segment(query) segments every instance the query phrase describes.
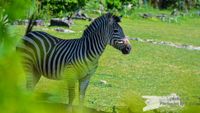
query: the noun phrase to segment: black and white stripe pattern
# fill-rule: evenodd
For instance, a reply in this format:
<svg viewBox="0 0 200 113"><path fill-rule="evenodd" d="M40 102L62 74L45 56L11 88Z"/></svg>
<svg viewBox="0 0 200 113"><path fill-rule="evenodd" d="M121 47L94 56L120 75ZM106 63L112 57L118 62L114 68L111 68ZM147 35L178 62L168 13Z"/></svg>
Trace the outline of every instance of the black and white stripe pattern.
<svg viewBox="0 0 200 113"><path fill-rule="evenodd" d="M71 39L67 40L61 39L41 31L33 31L27 32L23 38L23 42L22 46L18 47L23 54L24 62L26 69L28 72L32 73L33 82L32 86L27 86L32 88L36 84L40 77L42 75L50 79L63 79L63 73L66 69L66 78L69 70L73 70L74 77L75 75L77 79L80 80L84 78L91 78L89 76L94 73L98 64L98 60L100 56L103 52L107 44L109 44L122 51L127 45L124 41L125 37L122 29L118 23L120 21L119 17L113 16L112 14L108 13L96 19L92 23L84 32L80 39ZM84 79L81 87L84 93L87 86L89 80ZM85 84L84 81L88 81Z"/></svg>

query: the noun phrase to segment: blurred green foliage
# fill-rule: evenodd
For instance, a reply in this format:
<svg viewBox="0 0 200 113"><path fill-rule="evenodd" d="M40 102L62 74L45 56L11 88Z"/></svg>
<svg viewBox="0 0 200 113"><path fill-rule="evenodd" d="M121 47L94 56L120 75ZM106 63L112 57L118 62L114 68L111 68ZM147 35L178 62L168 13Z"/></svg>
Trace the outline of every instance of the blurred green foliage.
<svg viewBox="0 0 200 113"><path fill-rule="evenodd" d="M161 1L153 0L32 0L32 3L36 6L35 9L37 9L37 18L41 18L45 20L49 20L52 17L60 17L60 18L68 16L72 14L73 14L79 10L83 10L90 14L92 13L97 14L97 13L101 14L104 12L108 11L112 12L116 12L126 16L132 14L135 10L140 9L147 9L151 8L162 9L169 9L171 10L176 8L177 9L187 12L187 10L194 9L199 9L200 7L200 0L159 0Z"/></svg>
<svg viewBox="0 0 200 113"><path fill-rule="evenodd" d="M34 2L29 1L15 0L9 0L4 2L0 2L0 93L0 105L1 113L45 113L66 112L66 107L62 108L62 111L59 107L59 111L56 104L50 109L47 105L47 108L45 105L36 103L31 93L28 92L20 85L23 84L18 82L21 81L22 77L25 77L25 74L22 68L22 66L20 62L20 58L17 53L16 50L16 46L20 38L15 33L18 31L12 32L19 29L15 29L15 26L11 25L10 23L18 19L23 19L27 18L28 15L34 7ZM90 112L86 110L86 113Z"/></svg>
<svg viewBox="0 0 200 113"><path fill-rule="evenodd" d="M10 21L16 20L17 19L26 17L28 13L29 12L32 5L33 5L31 0L1 0L0 3L0 11L2 14L2 11L6 11L5 12L8 16Z"/></svg>
<svg viewBox="0 0 200 113"><path fill-rule="evenodd" d="M23 73L21 66L19 62L19 58L16 53L15 50L17 38L14 34L12 34L13 27L9 23L19 18L23 18L26 17L27 12L29 8L30 6L31 8L31 1L23 0L8 0L4 1L0 1L0 93L0 105L1 113L25 113L29 112L29 108L24 106L30 103L28 103L29 100L26 95L18 85L18 79Z"/></svg>
<svg viewBox="0 0 200 113"><path fill-rule="evenodd" d="M165 80L169 79L175 87L173 91L177 91L181 92L183 88L189 90L187 93L191 94L194 93L189 91L197 90L191 87L191 81L197 83L198 78L191 77L191 80L186 78L190 74L199 73L199 71L190 72L193 66L197 71L198 64L196 62L200 60L196 56L200 54L196 52L185 51L176 49L174 50L168 47L155 46L147 44L138 43L135 49L137 55L131 56L125 58L119 55L116 51L110 49L102 59L102 66L100 66L98 74L96 76L102 79L102 73L108 73L114 76L115 79L110 78L110 81L120 78L116 83L117 85L121 85L120 80L129 82L135 85L132 89L133 89L139 92L141 90L145 92L149 87L156 86L158 87L157 83L161 84L162 80L156 78L162 78L163 71L168 72L167 76L164 76ZM15 30L21 32L20 37L24 33L24 29L16 29L9 23L17 19L23 19L29 15L33 11L35 2L24 0L7 0L5 1L0 1L0 93L0 105L1 113L49 113L62 112L58 108L47 110L50 108L44 108L33 101L32 95L27 92L18 85L18 80L25 76L20 62L20 58L15 51L16 44L19 37L12 33ZM158 40L163 40L181 43L187 43L197 45L199 45L198 32L195 28L199 28L199 22L193 21L186 25L167 24L159 22L141 20L136 18L132 20L126 18L123 25L126 33L133 37L154 38ZM140 113L144 104L140 94L134 93L124 98L123 102L128 105L129 111L122 110L121 113L132 112ZM104 92L104 88L96 87L93 86L90 91L91 92L88 98L92 98L95 95L99 95L99 99L103 100L103 94L109 93L114 91L119 92L119 86L115 89L111 86L112 90ZM137 0L124 0L123 3L118 0L114 2L110 0L101 1L104 6L110 3L112 7L119 10L121 5L131 1L137 4ZM69 6L74 8L74 3L76 8L85 6L86 2L93 1L91 0L80 1L74 0L66 0ZM186 107L182 113L194 113L199 111L199 106L195 106L193 107ZM82 26L74 26L80 29L76 32L78 33L67 35L70 37L77 37L77 34L81 36L81 31L86 28ZM45 10L49 12L50 15L54 13L53 9L58 9L61 7L52 7L50 3ZM159 90L162 89L167 92L166 87L168 88L168 84L164 84L165 86L160 86ZM115 60L111 62L106 58L111 56L111 54L115 54L112 56ZM195 29L191 31L190 31L193 36L184 33L190 29ZM183 67L174 71L174 66ZM94 7L99 8L97 1ZM127 62L127 65L120 62L123 58L123 62ZM79 25L84 23L86 21L80 21ZM112 68L115 65L123 65L121 66ZM126 67L122 71L120 67ZM133 74L138 76L138 78L132 76ZM188 69L188 73L183 71L187 71L184 67ZM166 58L163 59L159 56L163 56ZM56 36L60 34L54 32ZM170 79L174 77L175 81ZM151 93L156 91L152 89ZM181 29L185 27L189 29ZM136 50L140 47L140 51ZM196 83L193 87L197 87ZM185 75L182 78L181 74ZM127 93L130 93L130 88ZM194 25L190 26L192 22ZM121 76L125 74L126 77ZM62 34L65 38L65 34ZM174 60L178 58L180 60ZM172 73L169 73L172 69ZM96 88L97 91L93 90ZM42 14L47 14L43 12ZM112 70L115 72L110 72Z"/></svg>

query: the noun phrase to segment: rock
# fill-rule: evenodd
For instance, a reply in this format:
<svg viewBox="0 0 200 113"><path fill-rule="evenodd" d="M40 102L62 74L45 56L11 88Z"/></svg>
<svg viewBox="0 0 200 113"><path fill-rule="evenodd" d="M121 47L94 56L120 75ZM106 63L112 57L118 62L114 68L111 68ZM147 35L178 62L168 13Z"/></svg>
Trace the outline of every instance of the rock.
<svg viewBox="0 0 200 113"><path fill-rule="evenodd" d="M180 48L178 45L171 43L170 43L166 45L173 47Z"/></svg>
<svg viewBox="0 0 200 113"><path fill-rule="evenodd" d="M146 39L136 38L132 38L128 37L129 40L135 40L139 42L144 42L151 43L157 45L164 45L177 48L181 48L191 50L198 50L199 51L200 50L200 46L196 46L184 44L180 45L181 44L176 44L171 42L161 41L156 41L152 39Z"/></svg>
<svg viewBox="0 0 200 113"><path fill-rule="evenodd" d="M65 26L69 28L73 23L73 20L72 19L62 18L64 19L56 18L52 18L50 21L50 26Z"/></svg>
<svg viewBox="0 0 200 113"><path fill-rule="evenodd" d="M168 19L169 24L170 23L174 22L177 23L178 21L178 17L176 16L170 16Z"/></svg>
<svg viewBox="0 0 200 113"><path fill-rule="evenodd" d="M152 18L154 16L152 14L148 13L143 13L145 14L140 14L141 17L147 19L148 18Z"/></svg>
<svg viewBox="0 0 200 113"><path fill-rule="evenodd" d="M92 18L88 18L88 21L94 21L96 19Z"/></svg>
<svg viewBox="0 0 200 113"><path fill-rule="evenodd" d="M111 83L110 85L106 80L101 80L96 83L95 84L99 87L112 87Z"/></svg>
<svg viewBox="0 0 200 113"><path fill-rule="evenodd" d="M28 25L29 20L27 19L25 20L17 20L12 24L17 25Z"/></svg>
<svg viewBox="0 0 200 113"><path fill-rule="evenodd" d="M137 38L137 41L144 42L144 40L140 38Z"/></svg>
<svg viewBox="0 0 200 113"><path fill-rule="evenodd" d="M167 43L163 41L162 41L158 44L162 45L166 45Z"/></svg>
<svg viewBox="0 0 200 113"><path fill-rule="evenodd" d="M28 25L29 21L30 20L26 19L24 20L17 20L12 24L17 25ZM33 20L33 25L40 26L44 26L44 21L40 19L36 20Z"/></svg>
<svg viewBox="0 0 200 113"><path fill-rule="evenodd" d="M200 16L200 10L195 13L199 16Z"/></svg>
<svg viewBox="0 0 200 113"><path fill-rule="evenodd" d="M185 17L186 15L187 14L182 12L181 11L180 16Z"/></svg>
<svg viewBox="0 0 200 113"><path fill-rule="evenodd" d="M179 96L174 93L171 94L167 96L141 96L145 99L147 99L145 102L147 106L146 105L143 109L143 111L147 111L157 109L161 107L165 107L167 106L171 107L174 106L183 107L183 103L181 101Z"/></svg>
<svg viewBox="0 0 200 113"><path fill-rule="evenodd" d="M171 16L178 16L179 15L179 11L176 9L175 9L171 12Z"/></svg>
<svg viewBox="0 0 200 113"><path fill-rule="evenodd" d="M74 33L74 31L62 28L55 28L54 30L58 32L70 33Z"/></svg>
<svg viewBox="0 0 200 113"><path fill-rule="evenodd" d="M44 21L40 19L39 20L35 20L34 19L33 24L39 26L44 26Z"/></svg>
<svg viewBox="0 0 200 113"><path fill-rule="evenodd" d="M76 19L77 19L88 20L86 19L91 20L91 17L90 19L86 13L82 13L82 11L80 9L76 14L75 12L75 16L71 18Z"/></svg>
<svg viewBox="0 0 200 113"><path fill-rule="evenodd" d="M200 47L193 47L194 50L200 50Z"/></svg>
<svg viewBox="0 0 200 113"><path fill-rule="evenodd" d="M195 48L191 45L188 45L187 48L191 50Z"/></svg>
<svg viewBox="0 0 200 113"><path fill-rule="evenodd" d="M146 41L151 43L155 41L152 39L146 39Z"/></svg>
<svg viewBox="0 0 200 113"><path fill-rule="evenodd" d="M107 82L106 80L100 80L101 85L102 84L105 84L106 86Z"/></svg>
<svg viewBox="0 0 200 113"><path fill-rule="evenodd" d="M155 16L157 17L156 18L160 19L162 21L166 21L166 18L169 16L165 14L159 14Z"/></svg>
<svg viewBox="0 0 200 113"><path fill-rule="evenodd" d="M152 44L158 44L158 42L154 41L153 40Z"/></svg>

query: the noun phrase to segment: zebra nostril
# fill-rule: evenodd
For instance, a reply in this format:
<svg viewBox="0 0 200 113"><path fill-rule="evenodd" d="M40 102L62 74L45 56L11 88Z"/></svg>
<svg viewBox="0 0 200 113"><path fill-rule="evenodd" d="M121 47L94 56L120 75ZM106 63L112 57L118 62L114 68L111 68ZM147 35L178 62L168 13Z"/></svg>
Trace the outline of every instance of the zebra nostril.
<svg viewBox="0 0 200 113"><path fill-rule="evenodd" d="M132 50L131 49L131 46L127 46L126 49L128 51Z"/></svg>
<svg viewBox="0 0 200 113"><path fill-rule="evenodd" d="M122 53L125 54L129 54L131 50L131 46L130 45L126 46L126 47L122 49Z"/></svg>

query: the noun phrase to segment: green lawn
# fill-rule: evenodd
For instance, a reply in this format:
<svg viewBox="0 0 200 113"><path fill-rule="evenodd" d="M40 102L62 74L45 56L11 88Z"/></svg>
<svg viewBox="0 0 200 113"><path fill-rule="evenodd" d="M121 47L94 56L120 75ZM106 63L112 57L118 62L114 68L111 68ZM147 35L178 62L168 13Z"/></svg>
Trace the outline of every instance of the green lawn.
<svg viewBox="0 0 200 113"><path fill-rule="evenodd" d="M198 46L200 45L200 29L199 31L200 25L199 18L192 18L188 20L186 21L188 22L183 21L183 23L174 23L174 24L166 22L162 22L158 20L154 21L153 20L149 20L149 21L144 19L140 20L132 19L124 19L123 22L123 28L125 29L125 33L130 37L138 37L148 39L152 39L164 41L168 41L176 43L185 44L190 44Z"/></svg>
<svg viewBox="0 0 200 113"><path fill-rule="evenodd" d="M92 78L86 94L85 106L106 111L112 111L112 106L124 106L126 105L122 102L123 98L130 94L135 93L139 95L168 95L172 93L176 93L180 95L186 106L195 106L199 101L197 97L200 97L200 51L193 51L165 46L139 42L135 41L131 41L132 47L132 52L128 55L123 55L117 50L109 46L108 45L105 52L102 56L100 60L99 66L95 74ZM173 23L161 22L157 20L149 20L129 18L124 18L121 24L127 36L132 37L139 37L145 39L154 39L160 41L167 41L182 44L189 44L197 46L200 46L200 19L196 17L192 18L186 19L178 23ZM67 97L65 89L62 86L63 83L42 78L38 85L37 84L36 92L47 92L56 95L48 99L53 102L66 102L65 96ZM55 32L52 28L45 30L49 33L66 39L71 38L77 38L81 36L85 27L90 22L77 20L73 26L70 29L76 32L68 34ZM24 34L25 26L17 26L15 32L20 37ZM101 80L107 81L107 84L102 84ZM35 27L35 29L41 30L41 27Z"/></svg>

